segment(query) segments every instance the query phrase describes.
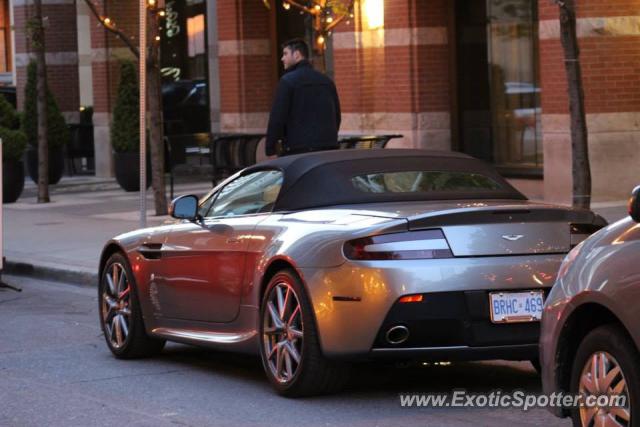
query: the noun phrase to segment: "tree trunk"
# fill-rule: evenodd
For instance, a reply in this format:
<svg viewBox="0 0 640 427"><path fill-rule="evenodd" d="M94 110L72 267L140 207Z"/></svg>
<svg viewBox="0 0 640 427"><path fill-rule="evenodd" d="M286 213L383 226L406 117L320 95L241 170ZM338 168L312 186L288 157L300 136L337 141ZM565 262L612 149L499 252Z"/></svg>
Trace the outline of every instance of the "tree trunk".
<svg viewBox="0 0 640 427"><path fill-rule="evenodd" d="M164 168L165 158L162 113L161 90L161 82L159 64L159 42L155 40L159 33L159 25L156 16L153 12L149 17L149 37L151 45L149 52L149 58L147 70L147 100L149 112L149 135L151 156L152 178L152 183L156 215L166 215L168 211L166 198Z"/></svg>
<svg viewBox="0 0 640 427"><path fill-rule="evenodd" d="M38 123L37 127L38 139L38 192L37 203L46 203L50 202L49 191L48 187L49 183L49 167L48 156L49 152L47 134L47 94L45 48L43 21L42 12L42 0L34 0L35 14L33 21L32 43L36 53L37 75L37 105Z"/></svg>
<svg viewBox="0 0 640 427"><path fill-rule="evenodd" d="M574 0L564 0L560 5L560 34L564 53L565 69L567 78L571 127L572 154L573 202L573 207L589 208L591 199L591 178L588 148L588 139L581 72L581 68L579 60L579 49L577 40L575 6Z"/></svg>

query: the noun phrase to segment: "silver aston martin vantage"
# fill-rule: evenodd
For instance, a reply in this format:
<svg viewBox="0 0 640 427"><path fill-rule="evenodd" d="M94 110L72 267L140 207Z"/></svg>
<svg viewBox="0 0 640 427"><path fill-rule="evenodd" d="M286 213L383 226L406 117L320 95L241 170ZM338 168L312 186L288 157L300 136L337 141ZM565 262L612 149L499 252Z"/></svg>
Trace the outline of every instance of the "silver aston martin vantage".
<svg viewBox="0 0 640 427"><path fill-rule="evenodd" d="M190 195L177 198L170 207L175 223L119 235L107 243L101 256L99 292L100 319L108 347L119 358L145 357L161 351L166 340L260 354L267 377L278 392L289 397L334 392L346 382L350 361L376 358L450 360L490 359L537 360L539 325L544 300L567 251L607 223L592 212L530 202L487 164L459 153L416 150L341 150L284 157L252 166L227 179L202 198Z"/></svg>

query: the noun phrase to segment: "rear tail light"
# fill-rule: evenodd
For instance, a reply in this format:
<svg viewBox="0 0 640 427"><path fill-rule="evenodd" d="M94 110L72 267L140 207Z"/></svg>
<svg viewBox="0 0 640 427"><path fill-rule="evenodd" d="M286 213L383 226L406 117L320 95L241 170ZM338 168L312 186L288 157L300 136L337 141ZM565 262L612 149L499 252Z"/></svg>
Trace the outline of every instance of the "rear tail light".
<svg viewBox="0 0 640 427"><path fill-rule="evenodd" d="M602 226L591 224L571 224L570 227L571 233L570 240L571 248L573 248L597 231L602 228Z"/></svg>
<svg viewBox="0 0 640 427"><path fill-rule="evenodd" d="M409 303L422 302L423 300L423 295L421 294L415 294L411 295L407 295L400 298L399 301L401 303Z"/></svg>
<svg viewBox="0 0 640 427"><path fill-rule="evenodd" d="M367 237L349 241L344 244L344 253L347 258L353 260L394 260L447 258L454 257L441 229L420 231L390 234Z"/></svg>

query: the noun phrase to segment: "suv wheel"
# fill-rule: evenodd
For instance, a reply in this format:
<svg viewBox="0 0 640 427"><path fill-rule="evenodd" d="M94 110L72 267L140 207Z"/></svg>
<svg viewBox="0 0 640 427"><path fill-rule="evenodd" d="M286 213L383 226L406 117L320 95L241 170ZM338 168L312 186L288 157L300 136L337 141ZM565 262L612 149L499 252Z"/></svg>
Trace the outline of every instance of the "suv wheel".
<svg viewBox="0 0 640 427"><path fill-rule="evenodd" d="M586 402L588 398L597 400L603 396L621 396L625 403L619 406L595 405L588 407L572 408L571 415L575 426L640 426L640 357L633 343L626 334L614 325L607 325L596 328L588 334L579 345L572 370L571 385L571 391L573 395L582 394L582 402Z"/></svg>

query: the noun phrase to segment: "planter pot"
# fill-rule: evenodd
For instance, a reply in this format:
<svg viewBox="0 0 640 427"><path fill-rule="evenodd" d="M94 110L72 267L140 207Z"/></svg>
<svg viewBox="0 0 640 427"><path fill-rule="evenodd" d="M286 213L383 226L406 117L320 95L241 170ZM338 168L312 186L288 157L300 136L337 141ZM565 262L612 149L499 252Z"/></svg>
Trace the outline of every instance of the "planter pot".
<svg viewBox="0 0 640 427"><path fill-rule="evenodd" d="M52 185L57 184L60 180L64 171L64 153L63 149L58 147L49 150L49 184ZM29 175L34 183L38 184L38 155L37 148L33 147L29 147L27 150L27 167Z"/></svg>
<svg viewBox="0 0 640 427"><path fill-rule="evenodd" d="M19 198L23 190L25 178L23 162L19 160L5 160L2 164L2 177L3 181L2 190L3 192L2 203L13 203Z"/></svg>
<svg viewBox="0 0 640 427"><path fill-rule="evenodd" d="M120 186L126 191L131 192L140 190L140 176L139 153L135 152L114 152L114 166L116 179ZM151 182L151 169L149 157L147 158L146 173L146 177L147 189Z"/></svg>

